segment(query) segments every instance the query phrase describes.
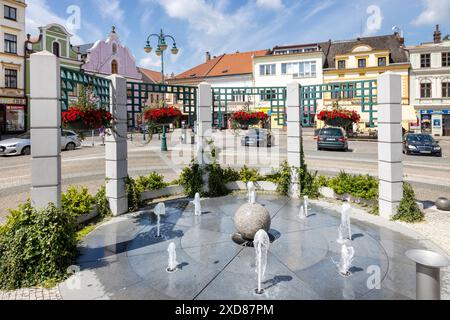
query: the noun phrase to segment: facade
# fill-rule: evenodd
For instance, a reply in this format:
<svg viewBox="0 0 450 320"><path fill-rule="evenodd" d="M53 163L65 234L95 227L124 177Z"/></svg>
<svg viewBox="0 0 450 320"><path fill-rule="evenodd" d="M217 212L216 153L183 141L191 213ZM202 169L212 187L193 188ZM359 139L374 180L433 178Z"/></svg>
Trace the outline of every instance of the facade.
<svg viewBox="0 0 450 320"><path fill-rule="evenodd" d="M24 45L26 39L25 32L25 13L26 5L24 0L0 0L0 103L0 134L6 134L24 132L27 128L27 101L25 91L25 75L26 71Z"/></svg>
<svg viewBox="0 0 450 320"><path fill-rule="evenodd" d="M448 35L443 40L438 26L436 26L433 42L423 43L417 46L408 47L412 67L410 80L412 103L416 111L420 118L420 130L425 133L429 133L435 136L450 136L450 40Z"/></svg>
<svg viewBox="0 0 450 320"><path fill-rule="evenodd" d="M376 80L378 76L388 71L401 75L402 81L402 89L403 127L408 130L412 125L416 125L417 119L415 112L410 103L409 73L410 65L407 52L404 43L404 39L397 33L390 35L361 38L354 40L332 42L327 53L327 59L324 66L324 84L333 84L337 91L340 88L339 83L350 82L366 82L372 80ZM331 107L336 100L342 108L357 111L361 116L361 121L358 125L359 131L366 131L377 125L377 111L374 107L372 117L367 109L363 111L361 99L352 86L359 86L363 84L355 83L344 92L337 93L329 92L325 95L323 100L317 111ZM324 126L319 120L318 126ZM375 89L373 93L377 93Z"/></svg>
<svg viewBox="0 0 450 320"><path fill-rule="evenodd" d="M101 76L108 76L113 74L117 74L124 77L130 81L142 81L142 74L137 70L136 61L128 47L121 44L120 39L114 27L106 40L100 40L92 44L83 45L79 47L81 52L83 61L86 62L82 65L82 69L91 74L95 74Z"/></svg>

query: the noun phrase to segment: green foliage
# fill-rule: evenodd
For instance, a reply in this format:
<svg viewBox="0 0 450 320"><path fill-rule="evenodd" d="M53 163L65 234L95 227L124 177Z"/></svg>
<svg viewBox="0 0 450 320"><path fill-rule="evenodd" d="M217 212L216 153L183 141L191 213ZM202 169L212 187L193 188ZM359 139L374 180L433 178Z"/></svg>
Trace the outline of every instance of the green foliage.
<svg viewBox="0 0 450 320"><path fill-rule="evenodd" d="M286 161L284 162L283 162L279 170L265 177L264 180L267 181L274 183L278 186L276 191L278 195L283 196L289 196L290 186L292 182L292 169L289 165L287 161Z"/></svg>
<svg viewBox="0 0 450 320"><path fill-rule="evenodd" d="M129 177L128 177L126 181L126 192L128 199L128 211L131 212L137 211L139 209L141 202L141 193L137 186L136 182L133 178Z"/></svg>
<svg viewBox="0 0 450 320"><path fill-rule="evenodd" d="M240 175L239 171L235 170L234 169L229 167L223 170L223 174L225 183L240 181Z"/></svg>
<svg viewBox="0 0 450 320"><path fill-rule="evenodd" d="M192 198L197 193L203 194L203 171L198 163L193 161L190 166L185 168L181 173L179 181L180 185L184 188L186 195Z"/></svg>
<svg viewBox="0 0 450 320"><path fill-rule="evenodd" d="M76 237L77 242L79 242L81 241L89 234L94 230L95 230L96 226L95 224L91 224L89 225L78 231L77 230Z"/></svg>
<svg viewBox="0 0 450 320"><path fill-rule="evenodd" d="M99 190L95 196L95 202L97 209L98 212L101 217L106 217L111 215L111 211L108 198L106 196L106 187L102 186Z"/></svg>
<svg viewBox="0 0 450 320"><path fill-rule="evenodd" d="M208 173L208 190L209 188L208 196L213 197L218 197L226 195L230 192L226 187L226 183L225 172L217 162L213 164L209 165L206 169Z"/></svg>
<svg viewBox="0 0 450 320"><path fill-rule="evenodd" d="M300 168L298 171L298 176L302 178L299 182L301 185L300 197L307 196L312 199L314 199L318 198L320 194L319 192L320 186L319 182L320 182L317 178L319 173L315 172L304 171Z"/></svg>
<svg viewBox="0 0 450 320"><path fill-rule="evenodd" d="M256 169L251 169L244 165L244 167L240 170L239 175L240 175L239 180L245 182L243 183L247 183L251 181L254 182L260 181L261 177L258 170Z"/></svg>
<svg viewBox="0 0 450 320"><path fill-rule="evenodd" d="M95 200L89 193L88 188L82 187L70 186L67 191L67 192L62 194L62 199L61 197L62 205L62 210L67 213L75 217L90 213L92 211Z"/></svg>
<svg viewBox="0 0 450 320"><path fill-rule="evenodd" d="M355 197L364 199L369 200L378 200L378 194L379 184L378 180L368 175L351 175L346 173L342 171L337 177L328 180L327 186L334 190L337 195L349 194Z"/></svg>
<svg viewBox="0 0 450 320"><path fill-rule="evenodd" d="M417 204L414 191L412 187L409 183L404 183L404 193L403 198L398 208L397 214L393 218L393 220L397 220L406 222L411 223L415 223L424 221L425 217L423 212L420 209Z"/></svg>
<svg viewBox="0 0 450 320"><path fill-rule="evenodd" d="M148 176L144 177L144 176L139 177L136 181L136 187L141 193L145 191L149 191L162 189L168 186L168 184L164 182L164 176L159 174L156 172L151 172Z"/></svg>
<svg viewBox="0 0 450 320"><path fill-rule="evenodd" d="M74 216L64 212L53 205L49 205L47 209L38 211L31 207L31 203L27 202L16 210L10 211L7 224L0 228L0 290L12 290L24 287L31 287L54 283L64 280L67 275L66 269L75 261L77 253L76 246L76 230Z"/></svg>

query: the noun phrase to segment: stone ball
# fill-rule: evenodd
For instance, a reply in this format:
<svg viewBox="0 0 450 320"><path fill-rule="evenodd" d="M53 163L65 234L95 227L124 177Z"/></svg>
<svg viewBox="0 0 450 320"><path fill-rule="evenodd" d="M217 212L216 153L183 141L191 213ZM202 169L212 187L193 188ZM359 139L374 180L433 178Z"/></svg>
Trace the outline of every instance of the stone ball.
<svg viewBox="0 0 450 320"><path fill-rule="evenodd" d="M444 211L450 211L450 200L446 198L440 197L442 198L437 199L436 201L436 205L437 209Z"/></svg>
<svg viewBox="0 0 450 320"><path fill-rule="evenodd" d="M246 240L252 241L257 232L262 229L267 232L270 230L271 222L271 218L269 213L267 209L261 205L256 203L255 204L247 203L240 207L236 212L234 220L236 228L239 234Z"/></svg>

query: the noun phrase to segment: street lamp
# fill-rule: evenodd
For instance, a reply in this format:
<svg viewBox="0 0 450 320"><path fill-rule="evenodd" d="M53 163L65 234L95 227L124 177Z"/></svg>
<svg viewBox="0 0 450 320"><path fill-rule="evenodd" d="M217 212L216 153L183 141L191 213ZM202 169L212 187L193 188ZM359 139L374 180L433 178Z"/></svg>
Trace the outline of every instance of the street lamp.
<svg viewBox="0 0 450 320"><path fill-rule="evenodd" d="M176 42L173 36L164 34L162 28L159 34L152 34L147 37L147 41L144 50L148 54L152 52L153 48L151 47L150 40L152 37L156 37L158 42L156 47L155 54L159 57L161 57L161 82L163 85L165 81L164 66L164 53L168 48L168 44L166 43L166 39L171 39L173 43L173 48L172 46L171 52L174 56L178 54L179 50L176 45ZM164 151L168 151L167 146L166 128L163 124L163 130L161 150Z"/></svg>

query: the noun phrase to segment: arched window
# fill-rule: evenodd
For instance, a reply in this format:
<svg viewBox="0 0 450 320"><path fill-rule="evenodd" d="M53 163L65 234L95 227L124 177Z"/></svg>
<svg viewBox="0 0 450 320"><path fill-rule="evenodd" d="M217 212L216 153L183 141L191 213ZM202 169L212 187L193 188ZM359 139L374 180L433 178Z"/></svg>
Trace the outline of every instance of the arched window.
<svg viewBox="0 0 450 320"><path fill-rule="evenodd" d="M60 57L60 45L59 43L55 41L54 43L53 41L53 46L52 51L55 56Z"/></svg>
<svg viewBox="0 0 450 320"><path fill-rule="evenodd" d="M112 50L113 54L116 54L117 52L117 45L115 44L112 45Z"/></svg>
<svg viewBox="0 0 450 320"><path fill-rule="evenodd" d="M118 74L118 64L116 60L114 60L112 61L111 70L112 74Z"/></svg>

